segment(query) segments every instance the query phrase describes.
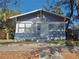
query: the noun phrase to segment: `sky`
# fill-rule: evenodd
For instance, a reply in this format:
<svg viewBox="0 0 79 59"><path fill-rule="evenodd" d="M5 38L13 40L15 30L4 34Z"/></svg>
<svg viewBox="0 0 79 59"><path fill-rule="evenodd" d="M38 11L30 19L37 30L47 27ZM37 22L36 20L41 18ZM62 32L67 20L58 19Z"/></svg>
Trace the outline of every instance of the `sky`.
<svg viewBox="0 0 79 59"><path fill-rule="evenodd" d="M21 0L19 4L16 6L20 9L21 9L22 12L27 12L37 9L43 8L43 7L45 4L45 0Z"/></svg>
<svg viewBox="0 0 79 59"><path fill-rule="evenodd" d="M40 9L43 8L44 6L46 6L46 0L20 0L20 2L17 4L16 8L17 8L22 11L22 13L29 12L35 10L35 9ZM64 11L65 8L63 5L61 8L62 8L63 12L66 12L64 13L64 17L66 14L65 14L67 11ZM50 4L51 2L56 2L57 0L50 0ZM12 4L11 7L13 9L15 8L15 6L12 7ZM73 13L76 14L76 12ZM77 23L75 22L75 23ZM62 7L63 7L63 8ZM79 22L78 23L79 23Z"/></svg>
<svg viewBox="0 0 79 59"><path fill-rule="evenodd" d="M22 11L22 13L28 12L36 9L40 9L44 7L45 5L46 7L46 0L20 0L20 1L16 7L17 8ZM61 7L63 12L64 14L64 16L65 16L67 12L69 11L67 10L68 11L64 11L65 7L63 6ZM50 4L52 3L55 4L52 2L56 2L58 0L50 0ZM16 8L14 7L16 6L12 7L12 8ZM64 12L65 12L66 12L65 14ZM62 7L63 7L63 8L62 9ZM76 14L76 13L75 12L75 14Z"/></svg>

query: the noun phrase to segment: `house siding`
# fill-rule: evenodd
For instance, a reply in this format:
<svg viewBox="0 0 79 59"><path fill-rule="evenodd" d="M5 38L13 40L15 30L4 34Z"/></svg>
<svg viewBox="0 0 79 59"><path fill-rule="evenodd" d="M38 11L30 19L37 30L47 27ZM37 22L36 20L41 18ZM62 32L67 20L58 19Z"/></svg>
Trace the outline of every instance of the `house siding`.
<svg viewBox="0 0 79 59"><path fill-rule="evenodd" d="M17 18L16 24L20 24L24 24L25 28L24 26L24 30L21 31L25 31L20 33L17 31L19 30L18 25L16 25L15 39L19 40L32 39L47 39L45 40L50 39L65 39L66 38L65 35L65 26L66 24L64 20L63 19L65 18L58 17L54 15L43 14L42 18L37 15L40 13L36 13L36 14L29 15L25 15ZM25 27L30 27L28 32ZM30 24L32 25L27 26L25 25Z"/></svg>

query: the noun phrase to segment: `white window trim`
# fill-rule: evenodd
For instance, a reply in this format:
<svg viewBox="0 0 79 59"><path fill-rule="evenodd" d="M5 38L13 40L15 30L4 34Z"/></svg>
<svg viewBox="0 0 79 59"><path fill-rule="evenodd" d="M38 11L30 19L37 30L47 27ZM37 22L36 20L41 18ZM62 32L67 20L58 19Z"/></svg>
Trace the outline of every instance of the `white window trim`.
<svg viewBox="0 0 79 59"><path fill-rule="evenodd" d="M32 27L32 23L17 23L16 26L16 33L23 33L28 32L25 30ZM29 24L29 25L28 26L28 24ZM21 25L22 25L22 26L21 27ZM22 30L24 31L21 31Z"/></svg>

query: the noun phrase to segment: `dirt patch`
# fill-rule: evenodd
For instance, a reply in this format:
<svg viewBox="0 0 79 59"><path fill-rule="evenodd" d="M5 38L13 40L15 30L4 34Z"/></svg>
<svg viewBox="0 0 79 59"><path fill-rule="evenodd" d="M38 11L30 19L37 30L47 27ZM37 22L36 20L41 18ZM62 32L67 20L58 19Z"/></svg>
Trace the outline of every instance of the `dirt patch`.
<svg viewBox="0 0 79 59"><path fill-rule="evenodd" d="M36 51L0 51L0 59L38 59L39 57L38 52Z"/></svg>
<svg viewBox="0 0 79 59"><path fill-rule="evenodd" d="M65 58L63 59L79 59L79 51L76 52L72 51L74 52L64 51L60 53L62 54L61 55Z"/></svg>

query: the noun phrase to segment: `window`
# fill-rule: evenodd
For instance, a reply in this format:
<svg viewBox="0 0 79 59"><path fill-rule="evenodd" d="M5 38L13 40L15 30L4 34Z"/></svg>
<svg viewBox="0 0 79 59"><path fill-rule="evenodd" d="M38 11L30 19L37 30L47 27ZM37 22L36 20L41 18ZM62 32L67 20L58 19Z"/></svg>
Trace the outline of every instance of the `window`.
<svg viewBox="0 0 79 59"><path fill-rule="evenodd" d="M31 24L26 24L26 27L29 28L31 27Z"/></svg>
<svg viewBox="0 0 79 59"><path fill-rule="evenodd" d="M65 27L63 23L61 23L60 25L59 23L59 28L60 30L64 30Z"/></svg>
<svg viewBox="0 0 79 59"><path fill-rule="evenodd" d="M53 24L49 24L49 30L54 30L52 29L56 26Z"/></svg>
<svg viewBox="0 0 79 59"><path fill-rule="evenodd" d="M61 23L57 22L56 23L52 23L48 24L49 30L50 30L53 31L51 30L58 31L63 31L65 27L64 24L65 23Z"/></svg>
<svg viewBox="0 0 79 59"><path fill-rule="evenodd" d="M24 33L25 31L25 24L18 24L18 32L20 33Z"/></svg>
<svg viewBox="0 0 79 59"><path fill-rule="evenodd" d="M30 33L32 30L32 24L25 24L25 32Z"/></svg>
<svg viewBox="0 0 79 59"><path fill-rule="evenodd" d="M24 33L25 32L23 27L22 30L20 27L19 32L20 33Z"/></svg>
<svg viewBox="0 0 79 59"><path fill-rule="evenodd" d="M55 23L57 24L54 23L53 24L49 24L49 26L48 24L49 30L58 30L59 28L58 29L59 25L60 24Z"/></svg>
<svg viewBox="0 0 79 59"><path fill-rule="evenodd" d="M24 24L19 24L20 29L21 28L24 28L25 27Z"/></svg>
<svg viewBox="0 0 79 59"><path fill-rule="evenodd" d="M32 26L31 28L32 24L26 23L28 24L22 23L18 23L20 24L16 24L16 33L26 33L24 32L30 33L32 30Z"/></svg>

